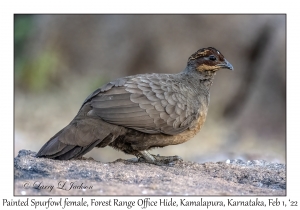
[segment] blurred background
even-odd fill
[[[222,70],[217,73],[211,91],[210,106],[206,122],[201,131],[191,140],[183,144],[152,150],[150,153],[164,155],[179,155],[187,161],[205,162],[239,158],[245,160],[263,159],[267,161],[285,163],[286,143],[286,15],[281,15],[14,15],[14,57],[15,125],[15,157],[20,149],[28,149],[36,152],[56,133],[73,119],[85,98],[94,90],[109,81],[124,76],[143,73],[178,73],[185,68],[188,57],[199,49],[205,47],[216,47],[234,67],[234,71]],[[93,150],[85,155],[104,162],[113,161],[119,158],[128,159],[134,157],[107,147]]]

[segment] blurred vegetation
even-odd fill
[[[29,59],[25,61],[23,65],[21,71],[20,69],[19,80],[21,81],[21,85],[25,88],[35,92],[38,91],[44,90],[52,85],[53,84],[51,84],[58,70],[57,65],[59,61],[56,52],[47,51],[45,52],[44,52],[33,60],[34,59]]]
[[[56,76],[59,69],[58,65],[60,61],[58,53],[52,49],[45,50],[40,53],[36,56],[31,56],[31,54],[26,48],[30,37],[34,33],[33,15],[15,15],[14,26],[14,47],[15,55],[14,53],[15,65],[15,74],[16,84],[20,86],[20,88],[24,90],[36,92],[43,91],[48,88],[52,86],[55,81]]]
[[[15,75],[17,79],[22,80],[23,79],[18,79],[20,78],[24,68],[26,62],[28,62],[28,58],[26,54],[25,52],[24,54],[25,48],[25,46],[26,42],[32,31],[32,16],[30,15],[15,15],[14,20],[14,58],[15,64],[14,62],[15,68]]]
[[[29,35],[31,34],[32,30],[32,15],[16,15],[14,21],[14,41],[15,59],[19,59],[22,55],[23,54],[24,46]]]

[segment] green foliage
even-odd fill
[[[53,50],[45,50],[41,52],[38,56],[31,56],[27,53],[25,49],[34,28],[32,23],[34,15],[15,15],[14,20],[14,51],[15,77],[16,85],[20,87],[24,90],[33,91],[35,92],[43,90],[49,86],[51,82],[55,81],[55,76],[57,72],[57,66],[59,62],[57,52]]]
[[[24,55],[24,51],[27,40],[31,33],[32,25],[32,16],[30,15],[15,15],[14,18],[14,49],[15,69],[15,73],[19,73],[21,70],[24,63],[26,59],[26,55]]]
[[[30,15],[15,15],[14,24],[14,42],[15,46],[19,49],[23,47],[24,42],[29,35],[30,35],[32,26],[32,16]]]
[[[49,87],[54,80],[57,73],[57,66],[59,61],[56,53],[51,51],[43,51],[39,56],[32,60],[28,60],[23,64],[21,73],[19,75],[19,79],[22,86],[31,91],[37,92],[45,89]]]

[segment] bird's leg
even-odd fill
[[[144,150],[145,151],[139,151],[139,155],[141,156],[139,159],[139,161],[146,162],[154,164],[156,164],[157,161],[156,160],[148,151]]]
[[[143,150],[145,151],[139,151],[139,153],[141,156],[139,160],[140,161],[150,163],[157,165],[174,165],[174,161],[181,160],[182,160],[182,158],[178,156],[165,156],[153,155],[148,152],[149,151]]]

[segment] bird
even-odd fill
[[[226,69],[233,70],[233,66],[227,61],[220,51],[212,47],[208,47],[199,49],[188,58],[187,64],[184,70],[178,73],[172,74],[161,74],[155,73],[141,74],[120,78],[110,82],[97,89],[88,96],[84,101],[74,119],[45,143],[36,155],[36,157],[60,160],[68,160],[80,158],[95,147],[100,148],[108,146],[128,154],[136,156],[139,161],[159,165],[163,165],[174,164],[175,161],[182,160],[179,156],[163,156],[150,154],[149,150],[156,148],[184,143],[194,137],[200,130],[206,120],[210,98],[210,89],[217,71],[221,69]]]

